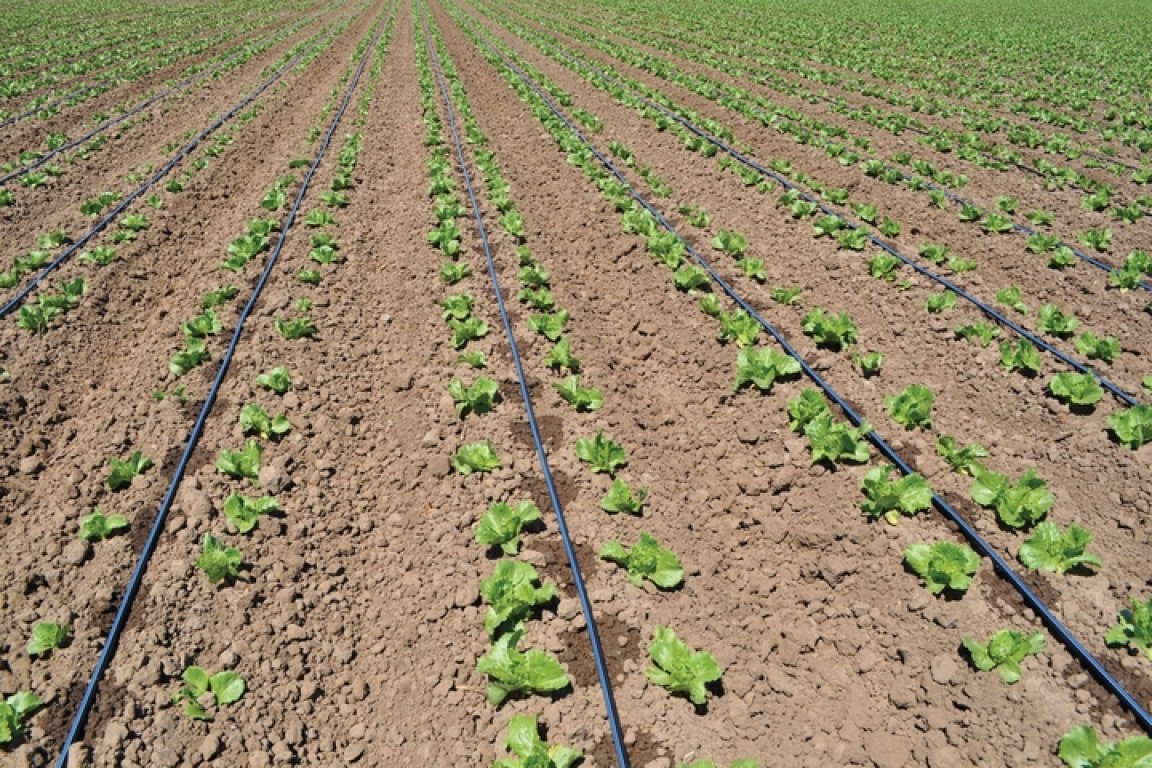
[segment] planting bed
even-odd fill
[[[158,9],[127,1],[80,10],[7,8],[0,68],[13,83],[0,105],[0,525],[10,546],[0,571],[0,763],[24,766],[529,765],[585,766],[1144,766],[1152,757],[1152,528],[1152,125],[1147,118],[1147,10],[1095,1],[1080,22],[1098,43],[1090,77],[1077,38],[1045,26],[1034,6],[974,4],[963,16],[929,5],[895,14],[877,2],[852,15],[829,1],[799,9],[770,0],[715,4],[358,0]],[[1019,633],[1015,657],[993,670],[983,644],[1008,628]],[[1078,535],[1091,540],[1034,555],[1044,535]],[[133,56],[104,56],[101,40],[141,46]],[[71,36],[98,16],[98,33]]]

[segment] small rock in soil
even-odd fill
[[[947,685],[954,679],[959,671],[959,667],[954,656],[947,654],[943,654],[934,657],[931,666],[931,675],[933,680],[940,685]]]
[[[911,758],[911,753],[907,740],[897,735],[882,733],[874,733],[865,735],[865,746],[868,756],[878,768],[902,768]]]
[[[91,549],[89,543],[85,541],[77,539],[69,543],[64,549],[63,556],[66,563],[70,565],[80,565],[88,559]]]

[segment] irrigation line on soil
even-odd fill
[[[558,532],[561,538],[585,620],[597,675],[603,698],[617,762],[619,768],[629,768],[630,764],[624,745],[624,735],[612,689],[610,678],[591,604],[580,568],[551,470],[532,403],[522,361],[500,283],[479,204],[475,194],[456,123],[455,114],[444,79],[434,39],[429,45],[429,54],[433,64],[455,146],[457,158],[468,194],[487,264],[489,275],[516,372],[517,379],[536,453],[556,519]],[[425,18],[425,40],[429,39]]]
[[[787,189],[796,189],[795,184],[785,181],[782,177],[750,160],[721,140],[696,127],[679,115],[668,112],[665,107],[645,97],[643,93],[638,93],[626,83],[622,83],[594,64],[580,61],[564,52],[556,49],[555,53],[572,63],[577,67],[592,71],[599,77],[630,91],[637,98],[675,120],[701,138],[718,147],[746,166],[766,176],[770,176],[777,182]],[[1094,267],[1110,274],[1121,271],[1112,265],[1098,259],[1072,245],[1061,243],[1070,251],[1074,253],[1077,258]],[[970,200],[961,196],[954,192],[922,178],[925,189],[941,192],[954,203],[979,207]],[[1027,237],[1037,234],[1037,230],[1013,221],[1013,230]],[[870,240],[911,266],[915,267],[899,253],[891,251],[874,236],[870,234]],[[840,214],[829,210],[817,200],[809,196],[804,198],[820,206],[820,210],[843,218]],[[1044,178],[1038,170],[1019,164],[1013,164],[1025,172]],[[1152,284],[1141,280],[1137,285],[1145,291],[1152,291]],[[900,174],[904,181],[911,181],[911,176],[901,170]],[[768,115],[758,107],[754,110],[760,116]],[[1124,396],[1119,391],[1113,390],[1116,395]],[[850,226],[851,229],[858,229],[858,226]],[[559,34],[553,30],[554,36]],[[929,272],[924,274],[932,276]]]
[[[957,284],[925,267],[899,251],[841,213],[827,206],[811,194],[805,192],[785,177],[751,159],[727,143],[678,114],[651,100],[593,65],[586,66],[603,79],[628,91],[633,97],[679,123],[689,131],[717,147],[739,162],[765,176],[771,178],[786,190],[797,192],[802,199],[817,206],[822,213],[835,216],[844,222],[849,229],[866,231],[870,242],[896,258],[914,270],[966,300],[998,323],[1082,373],[1090,373],[1100,384],[1128,406],[1140,404],[1139,400],[1089,366],[1058,349],[1038,335],[1032,333],[995,308],[971,294]],[[1013,224],[1019,230],[1033,233],[1028,228]],[[578,66],[578,61],[565,57]]]
[[[313,176],[324,157],[384,29],[384,17],[378,23],[373,41],[365,50],[360,63],[307,171],[282,227],[281,233],[247,302],[240,313],[232,336],[170,481],[138,560],[126,586],[102,649],[66,736],[56,763],[56,768],[67,768],[70,749],[80,737],[87,717],[94,703],[100,681],[113,657],[150,559],[159,541],[167,516],[220,390],[241,339],[246,321],[254,309],[275,266],[310,185]]]
[[[110,224],[137,199],[142,196],[164,178],[204,140],[251,103],[295,66],[301,59],[321,44],[317,42],[296,56],[252,92],[188,142],[147,181],[123,198],[120,203],[83,235],[51,262],[26,286],[0,307],[0,320],[10,314],[20,306],[32,291],[36,289],[48,275],[61,266]]]
[[[1148,734],[1152,734],[1152,717],[1137,700],[1070,631],[1012,567],[979,533],[965,518],[933,490],[932,500],[935,507],[949,520],[958,527],[963,535],[980,553],[991,561],[995,571],[1015,589],[1029,608],[1035,612],[1052,633],[1108,691],[1115,695]],[[597,149],[529,76],[481,38],[477,38],[519,77],[616,178],[619,182],[627,187],[632,198],[647,211],[668,231],[680,239],[686,249],[719,287],[770,334],[785,352],[799,363],[805,375],[829,397],[856,426],[865,423],[863,419],[835,389],[817,373],[791,345],[782,333],[764,319],[675,229],[661,213],[638,193],[614,164]],[[915,471],[894,449],[873,430],[867,436],[871,443],[904,474],[911,474]]]

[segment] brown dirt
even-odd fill
[[[293,277],[308,261],[308,228],[295,228],[242,340],[179,493],[84,735],[84,766],[485,765],[500,756],[510,714],[538,713],[552,741],[584,748],[588,768],[614,764],[586,628],[534,451],[476,235],[461,221],[473,277],[463,283],[492,332],[478,343],[505,398],[492,414],[459,418],[444,387],[453,376],[467,377],[440,319],[439,261],[424,239],[432,225],[411,6],[402,2],[367,123],[355,185],[333,228],[346,259],[312,289]],[[1060,733],[1089,720],[1111,738],[1130,730],[1129,720],[1056,641],[1025,663],[1025,680],[1012,688],[970,668],[958,649],[961,637],[1038,623],[985,565],[964,600],[932,599],[900,563],[905,545],[957,535],[938,515],[926,513],[893,527],[868,521],[857,507],[862,467],[810,467],[806,442],[787,430],[786,403],[807,385],[793,378],[768,396],[732,391],[735,349],[715,342],[716,325],[671,284],[588,180],[560,154],[534,117],[437,3],[431,11],[527,226],[527,242],[549,272],[587,383],[604,391],[604,410],[579,415],[557,398],[543,358],[551,346],[529,330],[517,299],[515,243],[496,230],[491,239],[547,451],[594,611],[634,765],[655,768],[707,757],[725,765],[743,756],[783,765],[933,766],[1050,764]],[[177,383],[165,368],[204,292],[234,281],[246,296],[258,265],[237,276],[217,270],[227,243],[263,212],[258,202],[291,158],[313,153],[303,138],[384,3],[373,3],[307,72],[291,74],[224,154],[150,217],[153,225],[107,269],[68,265],[56,280],[87,276],[91,293],[43,337],[0,324],[0,362],[13,378],[0,384],[0,519],[11,546],[0,576],[11,588],[0,594],[0,645],[12,685],[33,688],[47,703],[23,743],[4,756],[19,765],[43,765],[57,746],[215,366],[187,375],[188,404],[150,396]],[[708,231],[683,228],[703,248],[718,229],[740,229],[770,272],[766,287],[750,282],[719,257],[715,265],[1002,551],[1013,554],[1021,540],[967,501],[967,481],[948,472],[931,447],[938,433],[987,446],[992,468],[1015,475],[1035,465],[1058,497],[1053,519],[1091,529],[1106,565],[1099,574],[1029,578],[1054,609],[1144,700],[1152,694],[1146,663],[1103,646],[1102,635],[1128,596],[1147,590],[1150,445],[1134,453],[1106,439],[1108,404],[1075,416],[1044,395],[1044,382],[1002,373],[996,353],[952,339],[952,326],[978,318],[970,308],[930,317],[921,308],[931,286],[916,278],[907,292],[869,278],[861,254],[839,252],[757,194],[531,47],[501,36],[606,123],[597,143],[624,142],[674,190],[662,208],[702,204],[714,217]],[[915,194],[882,187],[810,150],[736,120],[713,103],[668,87],[680,103],[727,123],[764,158],[781,156],[892,211],[908,228],[900,248],[912,253],[921,235],[981,260],[964,282],[983,295],[1014,281],[1034,306],[1051,299],[1126,347],[1110,375],[1134,387],[1152,351],[1135,296],[1114,296],[1081,267],[1063,276],[1020,261],[1018,249],[933,216]],[[475,523],[493,501],[526,499],[538,503],[545,519],[524,537],[521,556],[558,586],[558,597],[528,629],[527,644],[556,653],[574,681],[570,691],[489,708],[475,662],[488,648],[476,586],[495,561],[472,540]],[[38,232],[73,221],[64,213],[248,90],[287,42],[137,130],[60,181],[41,220],[6,218],[0,236],[22,249]],[[243,444],[236,412],[249,401],[289,415],[293,432],[265,448],[261,483],[284,507],[243,538],[228,528],[220,508],[230,491],[255,492],[215,472],[216,454]],[[690,645],[713,652],[727,673],[703,710],[646,682],[647,647],[655,625],[672,626]],[[628,449],[623,478],[652,492],[642,518],[606,514],[597,506],[610,481],[579,463],[571,446],[600,428]],[[683,588],[637,588],[597,554],[608,538],[631,544],[643,529],[676,551],[686,568]],[[887,353],[882,375],[865,381],[851,369],[850,354],[818,351],[799,329],[802,313],[815,306],[851,312],[865,348]],[[211,723],[192,722],[168,702],[189,664],[241,672],[249,691]],[[909,434],[889,419],[882,399],[915,381],[936,392],[933,430]],[[238,584],[213,588],[194,564],[206,532],[242,549],[247,568]],[[132,532],[89,547],[76,543],[77,520],[94,506],[129,516]],[[448,463],[460,443],[490,438],[504,462],[493,474],[461,478]],[[75,638],[46,660],[30,662],[22,650],[33,623],[66,619]],[[157,464],[119,495],[103,489],[107,458],[140,449]],[[271,327],[301,296],[313,299],[318,338],[289,343]],[[255,386],[255,376],[277,364],[291,369],[295,388],[281,399]],[[316,209],[336,170],[337,143],[319,169],[301,214]],[[804,284],[800,308],[772,304],[769,285]],[[989,195],[1009,178],[973,179]],[[226,329],[236,320],[237,301],[221,311]]]

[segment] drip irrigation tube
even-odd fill
[[[487,267],[516,372],[518,383],[537,457],[557,522],[557,527],[569,564],[577,594],[585,620],[597,675],[603,696],[617,762],[619,768],[629,768],[630,763],[625,749],[623,729],[612,690],[611,681],[589,598],[543,443],[527,383],[522,360],[504,298],[479,204],[475,194],[456,123],[455,114],[441,68],[434,40],[428,46],[455,146],[456,153],[487,263]],[[425,19],[425,40],[429,38]]]
[[[992,319],[1081,373],[1091,373],[1103,387],[1128,406],[1140,404],[1139,400],[1092,368],[1060,350],[1039,336],[1029,331],[990,305],[974,296],[958,285],[921,265],[878,238],[868,230],[864,230],[872,243],[914,270],[966,300]],[[602,79],[628,90],[634,97],[649,107],[680,123],[688,131],[716,146],[744,165],[773,180],[786,190],[796,191],[802,199],[817,206],[821,212],[838,217],[852,230],[863,229],[860,225],[852,222],[842,214],[830,208],[786,178],[746,156],[726,142],[697,126],[689,120],[640,94],[593,65],[582,65],[593,71]],[[560,55],[579,66],[579,62],[560,51]]]
[[[960,513],[934,491],[932,498],[934,506],[956,526],[977,551],[992,562],[995,571],[1017,591],[1027,606],[1037,614],[1050,631],[1108,691],[1115,695],[1146,732],[1152,735],[1152,717],[1139,702],[1069,630],[1054,613],[1031,589],[1024,580]],[[481,38],[477,38],[500,58],[508,68],[516,74],[619,181],[626,186],[633,199],[650,213],[661,226],[681,240],[686,249],[722,290],[772,336],[785,352],[799,363],[805,375],[833,401],[853,424],[860,425],[865,421],[840,394],[811,367],[788,342],[784,335],[762,317],[674,228],[661,213],[635,191],[626,178],[606,156],[593,146],[574,123],[563,113],[531,78]],[[893,448],[873,430],[868,435],[869,441],[904,474],[911,474],[915,471]]]
[[[321,43],[317,42],[306,51],[301,52],[257,88],[188,142],[147,181],[128,194],[105,216],[88,231],[42,269],[33,280],[0,307],[0,320],[15,311],[46,277],[61,266],[113,222],[137,199],[141,197],[165,177],[203,141],[280,79],[308,53]]]
[[[581,61],[563,51],[554,49],[557,54],[574,65],[593,72],[602,79],[618,85],[630,91],[636,98],[682,124],[685,128],[720,148],[748,167],[772,178],[787,189],[796,189],[810,202],[816,203],[824,212],[843,218],[840,214],[828,209],[814,198],[800,191],[795,185],[778,174],[755,163],[723,141],[700,129],[678,114],[670,111],[660,104],[651,100],[627,84],[616,79],[602,69],[590,63]],[[1111,274],[1121,270],[1070,245],[1062,244],[1078,258],[1096,268]],[[978,207],[971,201],[930,181],[924,180],[924,188],[940,192],[953,202]],[[1027,236],[1037,235],[1036,230],[1013,221],[1013,230]],[[870,233],[870,240],[912,266],[912,263],[880,242],[875,236]],[[1142,281],[1137,284],[1143,290],[1152,291],[1152,284]],[[1021,165],[1022,170],[1042,176],[1038,171]],[[911,180],[912,176],[899,170],[903,181]],[[851,225],[851,229],[859,229],[859,225]],[[926,276],[931,276],[931,272],[925,272]],[[760,115],[766,114],[757,110]]]
[[[300,188],[284,222],[281,233],[247,302],[240,313],[232,336],[170,481],[138,560],[127,583],[98,659],[67,733],[56,763],[56,768],[67,768],[69,751],[80,737],[97,692],[100,681],[113,657],[150,559],[158,543],[168,514],[241,339],[246,321],[253,311],[276,264],[315,173],[326,153],[370,58],[384,29],[384,19],[380,19],[372,44],[366,48],[360,63],[303,179]]]

